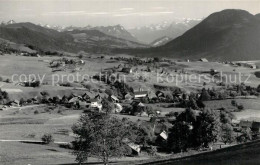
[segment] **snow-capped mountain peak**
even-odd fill
[[[173,39],[181,35],[188,30],[198,24],[201,20],[188,18],[184,19],[180,18],[182,19],[175,19],[175,21],[171,23],[170,23],[166,21],[156,24],[152,24],[147,26],[140,27],[129,29],[127,30],[131,33],[140,41],[144,42],[145,43],[151,43],[159,38],[159,39],[166,36]]]
[[[13,20],[8,21],[6,24],[8,25],[17,23]]]

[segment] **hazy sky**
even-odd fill
[[[67,26],[70,25],[76,26],[97,25],[105,25],[103,26],[121,24],[127,28],[152,24],[153,23],[159,23],[165,21],[173,22],[175,19],[188,18],[203,18],[214,12],[229,8],[242,9],[246,10],[253,14],[260,13],[260,0],[184,0],[0,0],[0,21],[7,21],[11,19],[15,20],[17,22],[29,22],[46,24]]]

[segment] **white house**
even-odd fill
[[[110,98],[109,99],[114,103],[118,103],[119,101],[119,100],[116,96],[112,95],[108,97]]]
[[[99,100],[95,99],[90,99],[90,108],[98,108],[100,111],[102,108],[102,104],[97,101]]]
[[[148,97],[148,91],[137,91],[139,92],[134,92],[134,98],[141,98]]]
[[[205,58],[201,58],[200,61],[203,62],[210,62]]]
[[[161,137],[165,140],[169,139],[168,138],[168,136],[166,132],[167,131],[164,131],[160,133],[160,137]]]
[[[122,105],[118,103],[115,103],[115,111],[116,113],[120,113],[123,109]]]

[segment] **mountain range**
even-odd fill
[[[147,56],[166,56],[174,58],[187,59],[196,59],[204,57],[213,60],[255,60],[260,59],[260,23],[259,14],[253,15],[248,12],[243,10],[231,9],[227,9],[222,11],[214,13],[210,15],[197,25],[186,32],[182,35],[176,38],[164,45],[155,48],[141,49],[129,49],[125,51],[131,54]]]
[[[256,60],[260,59],[260,14],[253,15],[244,10],[232,9],[226,9],[212,14],[197,24],[192,20],[187,20],[185,25],[183,23],[176,23],[169,25],[166,23],[151,29],[155,34],[166,29],[180,29],[183,31],[173,30],[174,34],[179,34],[179,37],[169,37],[170,32],[158,38],[148,46],[135,41],[136,36],[132,35],[120,25],[105,27],[92,27],[90,26],[81,28],[71,27],[64,28],[58,31],[46,26],[42,26],[29,23],[15,23],[15,21],[10,21],[7,23],[2,23],[0,27],[0,38],[20,44],[25,44],[36,50],[46,51],[51,50],[59,51],[78,52],[82,50],[88,52],[99,53],[124,53],[145,56],[165,56],[178,59],[192,59],[207,58],[211,60],[218,60],[222,61],[229,60]],[[182,30],[186,28],[191,28],[185,32]]]
[[[165,21],[162,23],[158,24],[154,24],[147,26],[140,27],[129,29],[127,30],[137,38],[137,40],[141,41],[141,42],[149,44],[155,42],[155,40],[157,40],[163,37],[168,37],[173,39],[181,35],[188,30],[198,24],[201,20],[202,19],[185,19],[183,20],[170,23],[169,23]]]
[[[131,41],[120,38],[114,37],[101,32],[97,30],[79,30],[65,31],[59,32],[59,31],[33,24],[28,22],[24,23],[16,23],[14,22],[12,23],[1,24],[0,29],[0,38],[14,42],[18,44],[24,44],[29,45],[39,51],[60,51],[77,52],[83,50],[89,52],[109,52],[110,49],[114,48],[145,47],[146,45]]]
[[[110,26],[94,26],[94,27],[89,25],[84,27],[79,27],[71,26],[65,27],[59,26],[41,25],[42,26],[46,28],[57,30],[57,31],[62,32],[77,30],[97,30],[103,33],[114,37],[131,41],[135,42],[139,42],[132,34],[127,31],[124,27],[120,25]]]

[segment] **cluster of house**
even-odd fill
[[[84,65],[85,63],[85,61],[83,60],[76,60],[64,58],[62,58],[60,59],[51,61],[50,63],[50,67],[53,68],[53,72],[58,71],[65,71],[67,69],[71,69],[75,71],[77,71],[81,69],[81,68],[76,67],[77,65],[81,66],[79,65]]]
[[[253,62],[224,62],[225,64],[229,64],[235,67],[237,67],[241,66],[253,69],[257,69],[257,65]]]
[[[242,130],[246,130],[250,129],[251,131],[255,133],[259,133],[260,131],[260,122],[255,121],[251,121],[241,120],[239,124],[239,126]]]
[[[102,110],[102,102],[103,98],[106,98],[115,105],[114,108],[114,112],[119,113],[121,112],[123,108],[121,104],[119,103],[121,102],[119,98],[117,96],[113,95],[108,95],[105,93],[99,93],[95,96],[91,98],[87,93],[84,94],[80,96],[76,95],[73,94],[70,98],[69,100],[62,101],[65,103],[80,107],[85,107],[93,109],[96,109],[100,111]],[[138,100],[145,97],[148,97],[148,91],[137,91],[139,92],[134,92],[134,94],[127,93],[124,99],[127,100]],[[63,100],[65,98],[59,98],[59,100]]]

